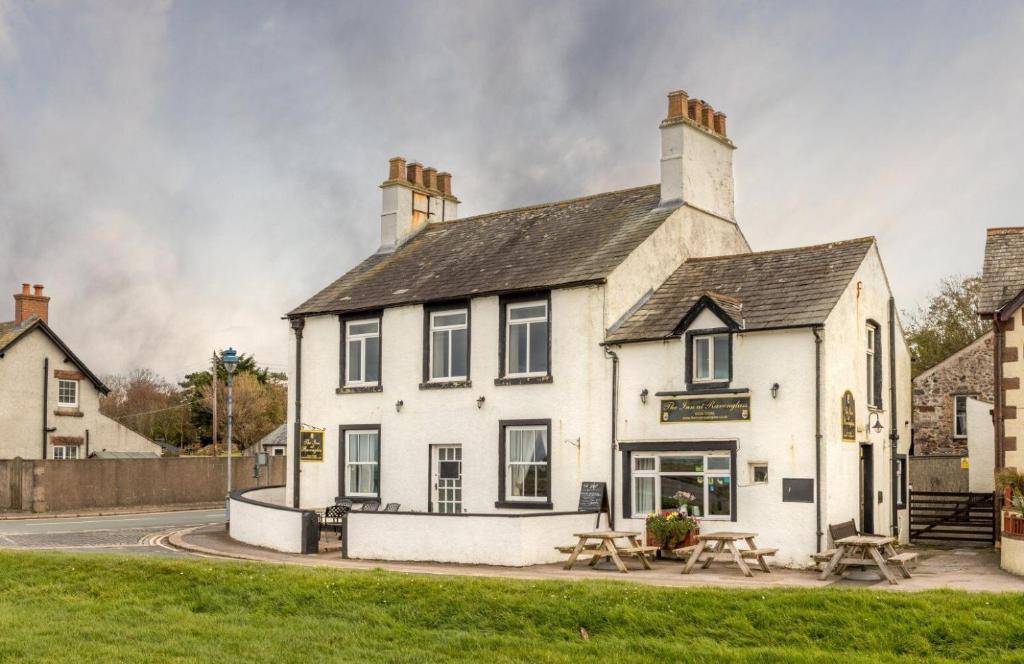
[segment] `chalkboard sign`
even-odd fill
[[[324,432],[321,430],[311,430],[305,429],[300,432],[300,461],[323,461],[323,450]]]
[[[609,511],[606,486],[606,482],[583,482],[581,486],[578,510],[580,512],[598,512]]]

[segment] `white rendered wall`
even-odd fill
[[[1001,565],[1002,569],[1015,575],[1024,576],[1024,540],[1011,536],[1004,535],[1001,540]]]
[[[732,155],[734,147],[726,141],[684,121],[680,121],[661,127],[662,156],[661,161],[662,201],[681,200],[725,219],[734,219],[734,185]]]
[[[994,425],[992,417],[993,404],[971,397],[967,401],[968,460],[969,464],[969,491],[979,493],[992,493],[995,489],[995,481]]]
[[[782,478],[814,478],[814,340],[809,329],[740,333],[733,340],[733,378],[730,387],[750,389],[751,421],[700,423],[660,422],[660,399],[655,392],[685,390],[685,347],[682,339],[624,345],[614,348],[620,357],[619,405],[620,417],[618,437],[620,442],[658,442],[737,441],[736,493],[736,521],[701,520],[702,532],[734,530],[758,532],[758,545],[778,547],[777,563],[803,565],[814,550],[814,503],[782,502]],[[768,462],[769,478],[767,485],[750,483],[749,462]],[[616,527],[643,531],[643,519],[617,520]],[[699,325],[718,327],[721,322],[710,315],[697,318]],[[622,516],[622,495],[616,495],[616,518]],[[781,385],[776,399],[771,398],[770,387],[776,382]],[[640,394],[645,387],[650,394],[647,405],[641,403]],[[615,471],[621,476],[622,454],[618,454]]]
[[[826,510],[823,526],[827,533],[827,524],[855,519],[860,529],[860,443],[871,442],[874,455],[874,531],[880,534],[889,534],[891,518],[890,463],[890,383],[888,303],[890,291],[876,246],[870,249],[851,282],[827,318],[824,332],[823,375],[823,488]],[[896,327],[896,368],[897,378],[898,454],[908,454],[911,437],[911,403],[910,358],[897,313]],[[883,429],[879,432],[868,426],[866,356],[866,326],[869,319],[880,325],[883,381],[883,410],[877,412]],[[857,430],[855,441],[842,441],[841,399],[845,390],[850,390],[855,397]],[[909,534],[908,510],[902,508],[899,512],[901,540],[905,542]],[[883,502],[879,504],[876,497],[879,490],[883,492]]]
[[[421,561],[510,566],[515,567],[564,561],[567,555],[557,552],[554,547],[575,544],[573,533],[595,530],[595,514],[560,514],[517,517],[474,515],[462,516],[393,514],[353,512],[348,516],[346,540],[349,558],[381,560]]]
[[[230,500],[230,516],[229,533],[231,538],[245,543],[284,552],[302,553],[302,511],[273,507],[277,505],[284,505],[285,491],[283,486],[249,491],[245,493],[245,498],[267,504],[259,505],[234,499]]]

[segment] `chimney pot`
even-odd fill
[[[34,290],[34,295],[37,296],[42,296],[44,287],[42,284],[36,284],[33,286]]]
[[[437,173],[435,168],[427,166],[423,171],[424,185],[431,190],[438,190]]]
[[[48,323],[48,304],[50,297],[43,295],[43,284],[34,284],[34,294],[30,289],[30,283],[23,283],[21,294],[14,294],[15,306],[15,324],[20,324],[31,316],[35,315],[45,323]]]
[[[697,99],[689,99],[687,105],[687,117],[691,120],[698,123],[700,122],[700,109],[703,103]]]
[[[713,130],[714,125],[713,121],[714,111],[713,107],[709,104],[702,101],[701,116],[700,122],[706,129]]]
[[[724,137],[727,137],[726,126],[726,115],[721,112],[714,112],[714,131]]]
[[[451,183],[452,177],[450,173],[445,172],[441,172],[437,174],[438,189],[444,194],[451,195]]]
[[[423,186],[423,167],[421,163],[417,162],[412,162],[408,164],[406,171],[407,175],[407,180],[414,185]]]
[[[22,283],[22,294],[27,295],[29,295],[31,291],[30,290],[30,284],[28,283]]]
[[[673,119],[685,117],[687,113],[687,108],[688,94],[683,90],[678,90],[668,93],[668,110],[667,119]]]
[[[399,180],[405,178],[406,160],[402,157],[394,157],[389,160],[389,180]]]

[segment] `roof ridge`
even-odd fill
[[[645,185],[586,195],[573,198],[512,208],[474,215],[469,217],[458,218],[447,221],[440,221],[430,222],[429,226],[446,226],[454,223],[474,221],[484,217],[490,217],[498,215],[523,212],[536,209],[556,207],[562,206],[608,196],[661,186],[657,183]]]
[[[785,253],[793,253],[818,249],[835,247],[867,242],[876,242],[875,236],[863,236],[863,237],[851,239],[798,247],[785,248],[755,252],[698,257],[687,259],[683,264],[690,263],[751,257],[757,257]]]

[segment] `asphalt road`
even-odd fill
[[[0,520],[0,549],[26,550],[41,549],[83,552],[109,552],[150,555],[191,555],[172,548],[165,541],[168,534],[176,529],[225,522],[224,509],[156,513],[43,519]]]

